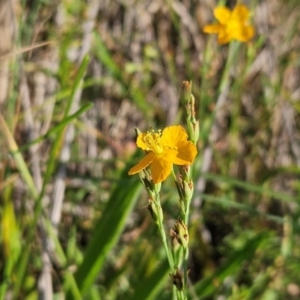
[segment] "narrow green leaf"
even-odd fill
[[[160,290],[162,289],[165,284],[169,274],[170,268],[167,260],[165,260],[149,277],[145,278],[144,279],[143,281],[139,283],[138,287],[136,288],[132,297],[128,298],[130,300],[136,300],[145,299],[143,300],[157,299],[157,295]]]
[[[98,58],[104,65],[112,75],[116,81],[120,84],[124,93],[128,95],[133,101],[138,108],[142,111],[145,116],[149,116],[151,109],[149,109],[149,104],[145,100],[145,95],[143,91],[136,84],[132,82],[126,77],[123,69],[116,64],[114,60],[103,41],[97,32],[94,36],[95,37],[96,49],[96,54]]]
[[[6,139],[9,148],[12,153],[18,169],[23,179],[27,186],[32,198],[36,201],[38,197],[38,193],[35,186],[34,182],[27,165],[21,153],[18,152],[18,146],[13,136],[7,125],[7,124],[1,114],[0,115],[0,127],[2,130]]]
[[[61,126],[58,131],[58,136],[51,149],[45,174],[44,174],[42,191],[38,193],[33,180],[21,153],[19,151],[17,145],[14,140],[7,127],[5,127],[5,121],[0,114],[0,125],[4,126],[4,132],[6,136],[15,160],[17,162],[18,168],[32,195],[36,202],[33,220],[30,224],[30,228],[28,229],[27,242],[20,260],[18,263],[18,268],[16,272],[18,279],[14,287],[13,295],[18,295],[22,285],[31,252],[30,247],[35,236],[36,228],[42,213],[42,201],[46,186],[53,173],[56,164],[56,160],[58,155],[61,141],[66,125],[75,118],[75,115]],[[83,60],[82,64],[81,64],[73,86],[71,95],[68,101],[63,120],[68,118],[69,113],[77,91],[81,83],[89,60],[87,56]],[[79,112],[77,112],[76,117],[77,117]],[[71,288],[72,292],[75,290]],[[82,114],[82,108],[80,112]],[[74,283],[76,283],[74,279]]]
[[[83,82],[83,78],[85,74],[86,70],[87,67],[90,60],[88,55],[85,55],[81,63],[77,74],[73,85],[71,94],[69,98],[68,99],[67,106],[65,110],[64,117],[65,118],[70,115],[69,114],[72,106],[72,104],[75,98],[75,96],[78,90]]]
[[[247,204],[234,201],[226,197],[218,197],[210,195],[205,194],[201,194],[201,197],[207,202],[216,203],[225,207],[232,208],[234,208],[245,212],[245,211],[252,215],[258,215],[262,216],[267,219],[271,220],[277,223],[281,223],[281,225],[284,221],[283,217],[278,216],[270,214],[260,212],[255,208]]]
[[[121,70],[117,64],[115,62],[110,53],[106,47],[103,41],[98,33],[95,33],[94,37],[95,37],[96,46],[97,52],[96,50],[96,54],[101,62],[103,63],[108,70],[118,81],[122,82],[122,74]]]
[[[82,81],[90,58],[86,55],[83,60],[79,68],[72,90],[70,97],[69,97],[63,120],[62,121],[63,125],[59,125],[60,127],[58,130],[57,137],[51,149],[44,178],[43,185],[43,189],[42,194],[45,187],[54,171],[59,153],[61,141],[63,137],[64,131],[68,123],[72,121],[75,117],[74,115],[70,116],[69,115],[76,93],[80,87]],[[83,114],[83,110],[75,112],[77,118],[82,112]],[[68,122],[63,122],[67,120],[68,118]],[[85,108],[89,107],[87,105]]]
[[[51,135],[55,133],[57,133],[64,129],[66,125],[67,125],[77,118],[86,111],[92,108],[93,107],[93,103],[86,103],[77,111],[71,115],[65,118],[57,125],[48,130],[45,134],[30,142],[19,148],[19,152],[25,151],[33,145],[42,141]]]
[[[225,278],[231,274],[238,272],[241,268],[242,262],[253,257],[254,253],[259,246],[268,238],[268,233],[262,233],[249,240],[244,247],[240,250],[235,252],[228,260],[224,265],[217,269],[217,271],[211,276],[205,278],[195,285],[195,290],[197,295],[200,299],[204,299],[209,296],[212,295],[217,288],[214,282],[222,282]]]
[[[140,193],[142,186],[136,176],[132,178],[128,184],[121,183],[117,185],[106,206],[101,217],[95,227],[94,234],[84,255],[84,259],[82,263],[75,274],[76,281],[81,292],[84,296],[88,292],[94,282],[102,267],[106,257],[117,242],[124,228],[127,219]],[[123,179],[127,174],[127,168],[121,176]],[[68,293],[67,299],[72,299]]]
[[[204,177],[207,179],[212,181],[216,181],[225,182],[231,185],[242,188],[248,191],[266,195],[270,196],[283,201],[296,201],[297,198],[280,192],[274,191],[258,185],[256,185],[242,181],[232,178],[215,174],[211,173],[204,173],[200,175]]]

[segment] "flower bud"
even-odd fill
[[[183,81],[182,86],[182,101],[185,106],[188,102],[189,104],[191,93],[191,82],[187,81]]]
[[[159,218],[160,218],[162,223],[163,219],[163,213],[162,209],[160,205],[159,206],[155,205],[151,199],[148,199],[148,207],[147,207],[151,215],[151,216],[155,223],[158,223]]]
[[[193,195],[194,185],[193,187],[193,182],[192,180],[186,181],[184,180],[183,182],[184,186],[184,194],[185,200],[188,204],[190,202]]]
[[[134,130],[135,128],[136,137],[137,137],[142,133],[139,128],[135,127]]]
[[[179,244],[185,248],[189,247],[188,246],[188,242],[189,238],[188,231],[186,226],[182,220],[177,220],[175,224],[171,233],[173,237],[175,237]]]
[[[180,272],[177,267],[176,270],[174,274],[170,274],[171,279],[173,283],[176,287],[178,291],[182,291],[184,286],[183,280],[183,276],[181,272]]]
[[[158,184],[154,184],[154,189],[157,194],[159,194],[161,189],[161,183],[156,183]]]
[[[199,138],[200,130],[199,126],[199,122],[197,119],[193,125],[193,136],[191,140],[196,144]]]
[[[199,138],[200,131],[199,127],[199,123],[196,119],[194,122],[189,120],[187,120],[187,130],[189,137],[190,140],[195,144],[196,144]]]

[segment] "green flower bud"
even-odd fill
[[[185,81],[183,81],[182,86],[182,103],[185,105],[189,103],[190,102],[191,92],[192,85],[191,82]]]
[[[158,184],[154,184],[154,189],[157,194],[159,194],[161,189],[161,183],[156,183]]]
[[[182,273],[178,270],[178,269],[177,267],[175,273],[171,274],[170,275],[172,282],[176,287],[178,291],[182,291],[184,286],[183,277]]]
[[[188,204],[189,203],[193,195],[193,193],[194,187],[193,182],[192,180],[186,181],[185,180],[183,181],[184,187],[184,192],[185,200]]]
[[[142,133],[139,128],[135,127],[134,130],[135,128],[136,137],[137,137]]]
[[[187,121],[187,130],[189,137],[190,140],[195,144],[196,144],[199,138],[200,131],[199,126],[199,121],[195,120],[194,121],[188,120]]]
[[[151,215],[151,216],[155,223],[158,223],[158,221],[160,218],[162,223],[163,219],[163,213],[162,209],[160,205],[159,206],[155,205],[151,199],[148,199],[148,207],[147,207]]]
[[[193,125],[194,129],[193,137],[192,141],[196,144],[199,138],[200,130],[199,126],[199,122],[197,119],[196,121]]]
[[[182,220],[177,220],[175,224],[171,233],[173,237],[175,237],[179,244],[185,248],[189,247],[188,246],[188,242],[189,238],[188,231],[186,226]]]

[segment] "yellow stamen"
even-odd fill
[[[157,154],[159,154],[163,153],[163,146],[161,143],[161,130],[158,131],[158,133],[156,133],[152,130],[153,131],[148,131],[144,137],[143,136],[143,141],[146,145],[147,147],[146,151],[151,151]]]

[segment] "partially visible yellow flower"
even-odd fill
[[[237,40],[243,42],[247,42],[253,37],[255,32],[253,26],[248,24],[249,14],[250,14],[248,8],[244,5],[238,3],[232,11],[225,7],[216,7],[214,10],[214,17],[220,22],[217,24],[213,24],[207,25],[202,29],[206,33],[211,33],[209,34],[218,33],[218,44],[225,44],[233,40]]]
[[[154,132],[154,130],[139,134],[136,142],[138,147],[146,151],[147,155],[135,166],[129,170],[129,175],[136,174],[150,165],[152,179],[154,183],[159,183],[165,180],[171,172],[173,164],[178,165],[188,165],[192,164],[197,153],[196,147],[192,142],[187,140],[188,136],[184,128],[180,126],[173,126],[167,127],[162,131]]]

